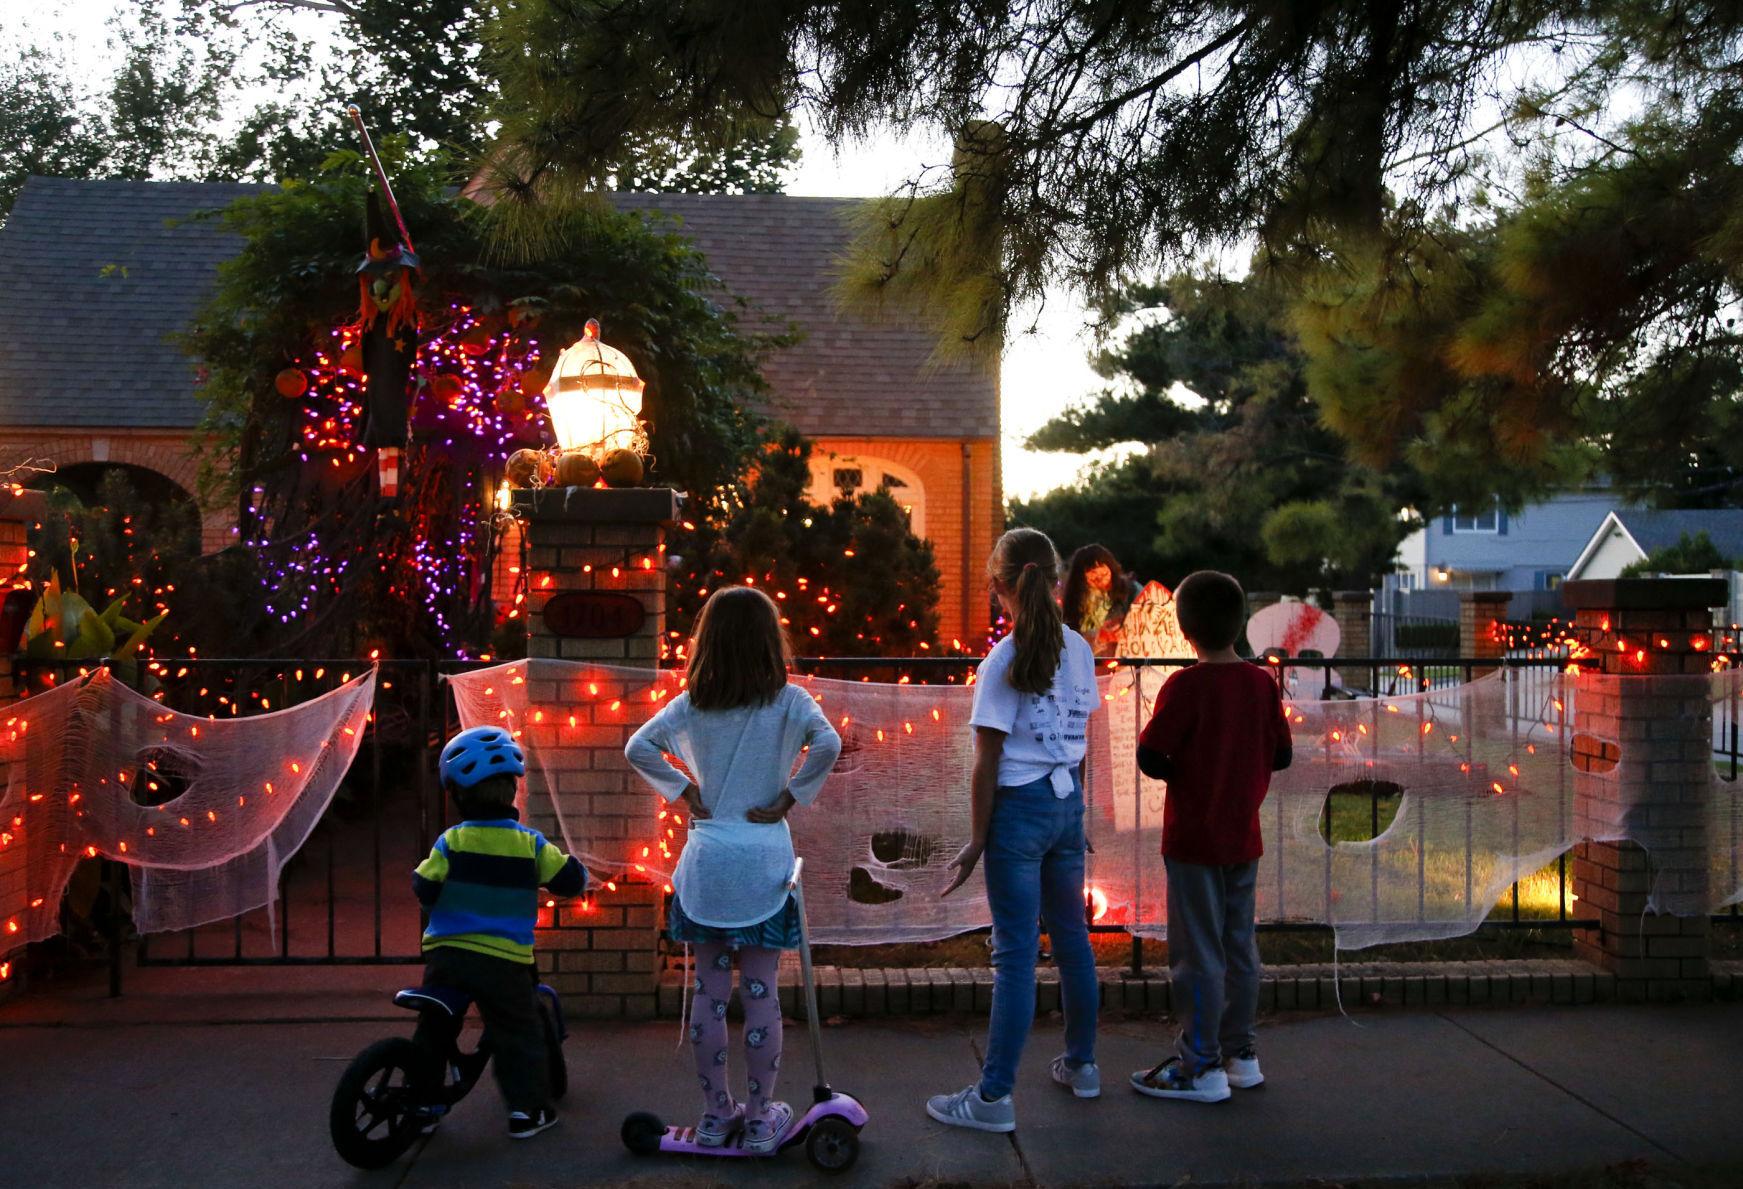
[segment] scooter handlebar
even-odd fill
[[[794,864],[785,886],[787,890],[792,891],[799,885],[804,860],[800,857],[795,857]]]

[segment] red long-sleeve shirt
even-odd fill
[[[1163,856],[1202,865],[1227,865],[1252,861],[1264,854],[1258,810],[1268,792],[1271,772],[1288,766],[1292,758],[1292,739],[1276,683],[1264,667],[1243,662],[1198,664],[1172,674],[1159,693],[1153,713],[1139,740],[1139,763],[1146,773],[1167,780],[1162,847]]]

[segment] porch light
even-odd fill
[[[588,319],[582,339],[565,349],[559,356],[545,391],[553,429],[561,452],[581,451],[598,460],[614,449],[627,449],[639,454],[646,454],[646,437],[639,418],[644,382],[638,377],[630,360],[621,352],[600,341],[598,320]]]
[[[1435,575],[1437,582],[1445,583],[1450,580],[1450,572],[1445,569],[1438,569]]]

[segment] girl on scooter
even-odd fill
[[[704,1103],[694,1142],[705,1147],[722,1147],[742,1129],[744,1151],[763,1154],[778,1149],[796,1117],[789,1104],[773,1099],[781,1060],[782,1030],[777,981],[780,951],[800,946],[798,908],[786,886],[795,858],[786,816],[793,805],[813,802],[840,753],[840,739],[812,697],[787,681],[791,652],[776,603],[759,589],[731,586],[715,592],[703,606],[691,642],[686,689],[636,732],[624,749],[629,762],[668,802],[683,798],[692,822],[675,874],[667,924],[671,939],[694,945],[696,978],[688,1033]],[[726,1017],[736,954],[743,1011],[747,1098],[740,1104],[729,1086]],[[808,748],[804,764],[788,779],[802,750]],[[669,762],[667,754],[681,759],[689,777]]]
[[[980,1079],[956,1094],[933,1096],[926,1105],[931,1118],[955,1126],[1000,1133],[1016,1129],[1011,1093],[1025,1039],[1034,1023],[1039,920],[1044,917],[1060,976],[1066,1051],[1051,1062],[1052,1079],[1084,1099],[1100,1095],[1099,1073],[1094,1058],[1099,990],[1084,910],[1085,859],[1084,806],[1079,768],[1086,752],[1089,716],[1099,705],[1093,652],[1081,633],[1066,630],[1054,592],[1061,564],[1049,537],[1033,529],[1019,527],[1001,536],[988,563],[989,586],[1013,622],[1011,633],[997,643],[977,670],[971,719],[975,735],[971,781],[972,837],[950,864],[957,874],[942,894],[948,895],[967,880],[984,857],[987,896],[993,921],[994,990],[986,1055]]]

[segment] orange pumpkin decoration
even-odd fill
[[[573,487],[592,487],[601,476],[600,468],[591,457],[580,451],[569,451],[560,457],[556,466],[556,482],[558,486]]]
[[[520,449],[511,454],[506,460],[505,469],[505,477],[512,486],[519,488],[527,488],[533,486],[535,478],[542,472],[543,460],[539,452],[529,449]]]
[[[360,344],[352,344],[344,349],[339,360],[339,368],[342,372],[354,376],[361,376],[363,372],[363,362]]]
[[[462,351],[467,355],[474,358],[484,355],[489,351],[491,343],[491,334],[484,325],[475,325],[464,331],[459,340]]]
[[[497,394],[496,403],[498,410],[504,413],[514,414],[523,412],[527,405],[527,399],[520,389],[518,385],[511,382],[503,385]]]
[[[548,366],[537,365],[520,374],[520,388],[522,393],[529,398],[543,393],[550,381],[552,371]]]
[[[434,396],[444,404],[451,406],[457,402],[463,391],[462,381],[456,376],[448,374],[437,374],[430,383]]]
[[[286,399],[298,399],[306,393],[309,387],[308,379],[300,369],[286,368],[277,373],[274,383],[279,394]]]
[[[598,469],[605,482],[612,487],[629,487],[639,485],[644,475],[644,466],[641,457],[631,450],[620,448],[610,451]]]

